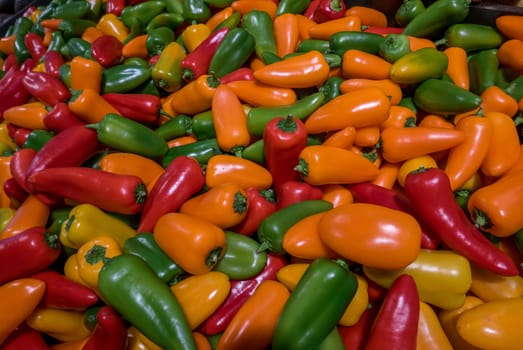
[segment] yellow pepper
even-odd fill
[[[127,346],[127,350],[162,350],[162,348],[158,346],[151,341],[146,337],[137,329],[133,326],[130,326],[127,331],[127,340],[128,338]]]
[[[127,239],[133,237],[137,234],[136,230],[124,222],[107,213],[92,204],[83,203],[77,205],[70,210],[68,218],[61,227],[60,238],[62,244],[72,248],[78,249],[88,241],[96,237],[105,236],[111,237],[118,242],[119,246],[122,247]]]
[[[7,225],[13,216],[15,212],[15,209],[7,207],[1,207],[0,210],[0,232],[4,230],[4,229]]]
[[[523,279],[520,275],[510,276],[504,276],[493,273],[474,264],[471,265],[472,271],[472,282],[470,291],[485,302],[503,299],[507,299],[519,297],[523,297]]]
[[[454,350],[451,343],[442,327],[437,315],[433,308],[427,303],[420,301],[420,312],[418,325],[417,342],[417,350]]]
[[[186,27],[181,34],[183,43],[186,49],[190,52],[194,51],[211,33],[209,26],[203,23],[195,23],[197,24],[192,24]]]
[[[284,285],[291,291],[294,290],[300,279],[309,265],[309,263],[291,263],[284,266],[278,270],[276,277],[277,280]]]
[[[11,155],[7,155],[9,156],[0,156],[0,183],[4,184],[3,183],[12,176],[11,174],[10,167]],[[4,208],[6,207],[10,207],[11,205],[11,201],[10,199],[5,192],[2,185],[0,189],[0,207]]]
[[[110,13],[107,13],[101,16],[97,22],[96,27],[100,30],[105,34],[114,36],[115,37],[122,42],[126,39],[129,34],[129,30],[125,24],[114,14]]]
[[[192,275],[171,286],[171,290],[178,300],[186,316],[190,326],[193,330],[197,327],[215,311],[223,302],[230,292],[230,282],[228,276],[221,272],[215,271],[211,271],[206,273],[198,275]]]
[[[41,307],[34,311],[26,320],[27,325],[32,328],[48,335],[62,342],[67,342],[83,340],[91,334],[91,330],[87,328],[84,322],[85,315],[83,311]]]
[[[151,72],[151,76],[156,86],[168,93],[171,93],[181,88],[182,84],[182,75],[180,62],[186,55],[184,48],[180,44],[174,41],[165,46],[165,47],[162,51],[157,61],[154,65]]]
[[[78,273],[80,278],[84,281],[86,285],[96,291],[98,290],[98,278],[100,271],[104,265],[106,259],[122,254],[122,250],[116,240],[108,236],[99,236],[88,241],[81,246],[75,254],[78,265]]]
[[[416,259],[410,264],[403,269],[395,270],[385,270],[370,268],[363,266],[364,274],[371,280],[383,287],[390,288],[394,280],[400,275],[404,273],[411,275],[416,282],[419,294],[421,300],[439,308],[446,309],[452,309],[457,308],[463,305],[465,299],[465,295],[470,288],[472,280],[470,264],[466,258],[451,251],[445,250],[433,250],[421,249]]]
[[[77,259],[76,254],[71,254],[66,260],[64,264],[64,275],[69,279],[73,281],[88,287],[88,286],[81,278],[79,274],[79,268]]]
[[[0,123],[0,142],[7,144],[13,150],[17,148],[17,145],[9,135],[9,132],[7,127],[7,123],[8,122],[4,121]]]

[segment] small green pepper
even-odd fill
[[[268,63],[264,57],[265,53],[277,55],[277,50],[272,19],[266,11],[256,10],[251,10],[242,17],[242,28],[243,28],[252,35],[255,41],[255,53],[257,57],[261,59],[266,63]]]
[[[147,36],[145,44],[148,52],[150,56],[154,56],[160,54],[164,49],[167,45],[175,40],[175,35],[174,30],[166,26],[159,26],[161,27],[156,27],[147,32]]]
[[[183,24],[184,20],[183,16],[179,13],[174,13],[164,12],[157,15],[149,21],[145,29],[145,33],[151,33],[155,29],[161,27],[166,27],[172,30],[175,30]]]
[[[402,4],[398,7],[395,13],[395,17],[396,23],[398,23],[401,27],[405,27],[412,19],[424,11],[426,8],[422,0],[404,0]]]
[[[241,21],[242,17],[242,15],[238,12],[234,12],[234,13],[225,19],[217,25],[213,31],[216,31],[223,28],[228,28],[230,29],[238,27]]]
[[[410,46],[410,42],[408,36],[404,34],[396,34],[392,33],[387,35],[385,39],[379,46],[379,50],[378,54],[382,57],[388,62],[393,63],[402,57],[411,52]]]
[[[311,2],[311,0],[280,0],[278,3],[276,14],[277,16],[286,13],[296,14],[300,14],[302,13],[307,9]]]
[[[500,32],[495,27],[487,25],[472,23],[457,23],[447,28],[443,39],[436,42],[436,45],[440,44],[445,44],[449,47],[458,47],[462,48],[468,52],[481,50],[494,49],[500,46],[504,39]]]
[[[338,76],[333,76],[328,78],[320,88],[320,92],[321,92],[325,95],[325,99],[324,103],[329,101],[338,96],[341,95],[340,85],[344,80],[342,77]]]
[[[30,132],[22,147],[25,148],[31,148],[37,151],[41,149],[45,144],[53,138],[55,134],[52,132],[47,130],[43,130],[35,129]]]
[[[249,58],[254,53],[255,47],[255,39],[248,31],[240,27],[230,29],[219,44],[211,60],[208,71],[210,72],[219,78],[241,67]]]
[[[83,18],[87,14],[90,9],[90,3],[86,1],[85,2],[81,1],[71,1],[60,5],[54,8],[53,12],[52,17],[60,19],[78,19]]]
[[[211,157],[218,154],[223,154],[217,142],[216,138],[212,139],[208,139],[202,140],[179,146],[170,148],[167,153],[162,160],[162,165],[165,169],[176,157],[183,155],[196,159],[201,165],[205,165]]]
[[[202,0],[184,0],[183,5],[183,14],[186,21],[190,23],[194,21],[200,23],[207,21],[211,16],[211,11],[208,5]]]
[[[157,15],[163,12],[165,8],[165,3],[160,0],[149,0],[132,5],[126,6],[122,11],[120,15],[121,20],[127,27],[131,26],[133,22],[133,18],[139,19],[144,29],[152,19]]]
[[[299,42],[299,43],[296,50],[298,52],[307,52],[313,50],[321,52],[329,52],[330,50],[330,44],[329,40],[319,39],[304,39]]]
[[[80,38],[86,29],[90,27],[96,27],[97,22],[91,20],[83,19],[63,19],[58,26],[58,30],[62,32],[64,39],[67,40],[74,37]]]
[[[212,114],[212,110],[208,110],[197,114],[192,117],[192,135],[196,137],[197,140],[203,140],[207,139],[216,138],[216,134],[214,126]]]
[[[75,57],[79,56],[87,58],[91,58],[91,45],[92,44],[80,37],[73,37],[68,39],[65,43],[61,48],[60,52],[64,57],[65,59],[70,60]]]
[[[385,37],[379,34],[368,32],[346,31],[342,31],[334,34],[329,38],[330,47],[330,51],[342,57],[345,52],[350,49],[355,49],[378,55],[380,45],[385,39]]]
[[[468,65],[470,84],[470,91],[479,95],[487,88],[495,84],[499,67],[499,61],[497,57],[497,49],[488,49],[470,54],[468,60]]]
[[[505,89],[506,92],[517,101],[519,101],[522,97],[523,99],[523,75],[519,75],[518,77],[511,81]]]
[[[151,73],[148,67],[142,67],[134,65],[125,65],[121,64],[112,66],[103,70],[102,75],[102,85],[101,87],[102,93],[121,93],[128,92],[139,86],[143,83],[151,79]]]
[[[192,123],[192,118],[187,115],[181,114],[169,120],[161,125],[155,129],[155,132],[161,136],[165,140],[169,140],[174,138],[183,136],[187,135],[191,133]]]

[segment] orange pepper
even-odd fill
[[[397,175],[399,171],[399,167],[401,163],[392,163],[383,161],[378,169],[378,174],[372,183],[385,188],[392,189],[397,179]]]
[[[117,152],[112,153],[108,153],[101,158],[98,165],[101,170],[118,174],[128,174],[135,175],[141,178],[144,184],[147,186],[164,170],[162,166],[153,160],[149,158],[133,153]]]
[[[391,106],[398,105],[403,97],[403,92],[399,84],[395,82],[388,78],[386,79],[381,79],[377,80],[373,79],[357,78],[351,78],[343,81],[340,85],[340,90],[343,94],[352,91],[362,88],[367,87],[376,87],[380,89],[389,97]]]
[[[47,28],[44,27],[43,29],[44,31],[43,38],[42,40],[45,47],[49,47],[51,41],[51,37],[54,30]]]
[[[376,80],[389,79],[389,72],[392,64],[380,56],[360,50],[355,49],[351,49],[344,52],[342,59],[342,76],[347,79],[356,78],[372,79]]]
[[[351,191],[346,187],[342,185],[336,184],[326,185],[322,186],[323,195],[322,199],[332,203],[333,207],[337,207],[341,205],[350,203],[355,202]]]
[[[385,27],[388,25],[388,20],[386,15],[381,11],[375,8],[367,6],[361,6],[355,5],[346,10],[345,16],[358,16],[361,20],[362,25],[366,26],[370,26]]]
[[[46,105],[42,102],[38,101],[29,102],[11,107],[5,110],[3,114],[3,119],[8,123],[10,123],[19,127],[30,129],[41,129],[45,130],[46,128],[45,124],[43,120],[47,113]]]
[[[4,53],[6,55],[14,54],[15,52],[15,41],[16,35],[12,35],[8,36],[4,36],[0,38],[0,52]]]
[[[277,5],[273,1],[263,0],[247,0],[249,1],[241,0],[237,0],[232,2],[230,6],[232,7],[235,12],[239,12],[242,16],[249,12],[253,10],[257,10],[267,12],[272,20],[276,17]]]
[[[514,117],[518,111],[518,103],[513,97],[508,94],[501,88],[495,85],[493,85],[488,87],[481,93],[480,97],[482,101],[479,107],[483,115],[490,112],[501,112],[506,114],[510,116],[510,117]]]
[[[363,147],[355,145],[351,146],[351,151],[358,155],[363,157],[369,160],[375,167],[379,169],[383,160],[382,156],[378,150],[377,145],[369,147]]]
[[[205,335],[199,332],[194,331],[193,334],[193,336],[197,346],[197,350],[212,350],[211,346],[209,341]]]
[[[388,118],[379,126],[382,130],[388,127],[412,127],[416,126],[417,115],[412,109],[402,106],[394,105],[390,107],[389,114]]]
[[[182,87],[171,94],[170,101],[172,110],[177,114],[186,114],[193,115],[207,110],[211,107],[214,94],[219,83],[218,79],[213,76],[208,74],[205,74],[200,76],[196,79],[186,84]]]
[[[46,227],[51,211],[50,206],[41,201],[37,196],[30,194],[21,204],[17,209],[13,216],[2,232],[0,234],[0,239],[8,238],[32,227]]]
[[[82,39],[92,44],[95,40],[103,35],[105,35],[101,30],[96,27],[89,27],[84,30],[84,31],[81,36]]]
[[[410,50],[412,51],[416,51],[422,48],[430,47],[431,48],[436,48],[436,47],[433,41],[429,39],[420,37],[412,36],[409,35],[408,37],[410,44]]]
[[[505,175],[513,174],[523,171],[523,143],[520,147],[519,156],[517,162],[509,169]]]
[[[462,48],[457,46],[455,47],[448,47],[443,51],[446,55],[448,59],[448,66],[446,72],[449,77],[450,77],[454,84],[468,91],[470,87],[470,80],[467,59],[467,52]]]
[[[379,125],[387,119],[390,107],[390,100],[386,94],[382,90],[377,87],[366,87],[351,91],[340,95],[327,102],[314,111],[304,122],[306,128],[309,133],[314,134],[336,130],[340,130],[348,126],[352,126],[356,128],[367,126]]]
[[[75,98],[70,100],[68,104],[69,109],[81,119],[89,123],[96,123],[102,120],[106,114],[116,114],[120,115],[120,113],[108,102],[95,90],[88,88],[82,90],[80,94]]]
[[[273,179],[271,173],[263,166],[253,161],[243,158],[228,154],[221,154],[213,156],[208,160],[205,173],[205,183],[208,188],[212,188],[227,183],[233,183],[241,188],[245,189],[249,187],[253,187],[267,189],[271,187]]]
[[[185,136],[181,136],[167,141],[167,144],[169,148],[171,148],[196,142],[198,140],[192,135],[187,135]]]
[[[503,34],[507,37],[511,39],[516,39],[523,40],[523,17],[519,15],[501,15],[496,18],[495,23],[497,29]]]
[[[371,147],[376,146],[380,139],[380,128],[377,126],[367,126],[365,127],[357,128],[355,137],[354,142],[354,146],[365,147]]]
[[[296,14],[289,13],[285,13],[276,17],[273,22],[274,34],[277,51],[276,52],[279,57],[283,57],[288,54],[293,53],[296,49],[299,39],[300,35],[299,30],[299,22]]]
[[[253,72],[260,69],[265,67],[266,65],[263,61],[263,60],[257,57],[253,57],[250,61],[249,63],[249,67]]]
[[[441,128],[454,129],[455,125],[450,121],[446,118],[440,115],[431,114],[427,114],[419,121],[418,126],[423,127],[432,127]]]
[[[277,281],[267,280],[261,283],[256,289],[254,293],[240,308],[230,322],[221,336],[216,349],[219,350],[241,350],[245,349],[260,350],[266,349],[271,343],[275,328],[282,310],[290,295],[289,291],[284,285]]]
[[[221,9],[212,15],[205,23],[209,28],[212,31],[214,31],[216,27],[226,19],[233,15],[234,11],[234,9],[230,6],[228,6],[222,9]]]
[[[206,39],[211,33],[211,29],[207,25],[203,23],[194,23],[196,24],[191,24],[184,28],[181,34],[181,36],[184,46],[188,52],[192,52],[198,47],[200,43]]]
[[[205,220],[194,216],[181,213],[167,213],[160,217],[155,225],[153,233],[156,241],[162,250],[185,271],[191,274],[203,274],[212,270],[213,268],[225,253],[226,245],[226,236],[224,231],[220,227]]]
[[[248,206],[248,201],[246,193],[244,189],[235,183],[223,183],[211,188],[206,192],[195,196],[186,201],[179,209],[180,213],[194,216],[207,221],[224,229],[238,224],[246,217]]]
[[[296,17],[298,21],[299,31],[299,41],[306,39],[310,39],[311,38],[309,32],[310,28],[318,23],[301,14],[296,14]]]
[[[454,350],[451,343],[442,327],[437,315],[432,306],[420,300],[420,311],[418,327],[417,342],[417,350]]]
[[[236,80],[225,84],[230,87],[242,102],[255,106],[273,107],[294,104],[297,100],[296,91],[290,88],[276,87],[252,80]]]
[[[489,271],[471,263],[472,281],[470,292],[478,297],[485,302],[503,299],[517,298],[523,296],[523,277],[518,275],[514,276],[502,276]]]
[[[361,31],[362,26],[361,19],[357,16],[350,15],[316,24],[310,27],[308,32],[311,39],[329,40],[330,37],[335,33],[342,31]]]
[[[55,18],[48,18],[40,21],[40,25],[45,28],[47,28],[53,30],[59,30],[59,27],[63,19]]]
[[[18,326],[22,325],[27,318],[35,309],[43,297],[46,287],[45,282],[37,279],[29,278],[21,278],[6,283],[0,286],[0,344],[2,344],[7,338]]]
[[[435,160],[432,156],[428,155],[422,155],[417,157],[411,158],[401,163],[399,168],[397,177],[397,181],[400,186],[404,187],[405,180],[408,174],[413,171],[416,171],[422,168],[426,169],[431,168],[437,168],[438,166]]]
[[[98,61],[91,59],[85,58],[81,56],[75,56],[71,61],[71,88],[78,91],[86,89],[90,89],[100,94],[103,67]]]
[[[351,149],[354,143],[356,135],[356,129],[352,126],[348,126],[340,130],[332,132],[327,134],[322,144],[325,146],[336,147],[344,149]]]
[[[143,34],[135,37],[131,39],[124,44],[122,48],[122,57],[124,58],[137,57],[145,59],[149,58],[149,53],[146,46],[146,43],[148,35],[147,34]]]

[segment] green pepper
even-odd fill
[[[301,14],[307,9],[311,2],[311,0],[280,0],[278,3],[276,14],[278,16],[286,13],[297,14]]]
[[[430,78],[439,78],[446,72],[448,64],[448,56],[435,48],[430,47],[426,47],[407,53],[394,62],[390,68],[390,79],[401,84],[413,84],[418,83]]]
[[[98,322],[96,317],[99,310],[100,310],[101,306],[97,305],[98,306],[94,306],[87,308],[84,314],[84,323],[87,328],[88,329],[92,331],[95,329]]]
[[[513,80],[520,76],[520,73],[513,69],[512,68],[500,66],[497,71],[495,85],[503,89],[506,89],[510,84]]]
[[[131,23],[128,27],[129,29],[128,34],[122,43],[125,44],[127,43],[138,36],[144,34],[145,29],[141,22],[138,18],[134,17],[130,19]]]
[[[257,57],[261,59],[266,63],[264,56],[265,53],[277,55],[277,51],[274,33],[273,22],[267,11],[255,10],[251,10],[243,16],[241,24],[246,31],[251,34],[255,42],[255,53]]]
[[[241,21],[242,17],[240,13],[238,12],[234,12],[234,13],[225,19],[217,25],[213,31],[216,31],[223,28],[228,28],[230,29],[238,27]]]
[[[348,265],[343,259],[335,261],[325,258],[317,258],[309,265],[285,304],[275,328],[272,344],[272,350],[286,350],[290,349],[301,350],[316,349],[326,339],[336,326],[339,320],[356,293],[358,282],[354,274],[349,270]]]
[[[436,45],[442,44],[451,47],[458,47],[462,48],[468,52],[481,50],[494,49],[500,46],[504,39],[500,32],[495,27],[487,25],[472,23],[459,23],[451,25],[445,32],[444,39],[436,41]]]
[[[332,203],[324,200],[304,200],[284,207],[273,213],[264,219],[260,224],[257,231],[257,236],[260,243],[261,243],[260,250],[266,249],[273,254],[284,254],[286,253],[282,245],[283,237],[290,227],[302,219],[314,214],[320,213],[332,209]]]
[[[409,108],[416,113],[418,112],[418,109],[413,100],[413,97],[411,96],[404,96],[400,101],[398,105],[401,106]]]
[[[219,44],[211,60],[208,71],[220,78],[229,73],[241,67],[250,57],[254,53],[255,47],[255,39],[248,31],[240,27],[230,29]]]
[[[267,253],[264,251],[259,251],[260,245],[257,241],[250,237],[242,234],[230,231],[225,231],[227,244],[226,250],[224,255],[213,269],[214,271],[218,271],[224,273],[232,280],[242,280],[251,278],[258,274],[265,267],[267,260]]]
[[[53,132],[46,130],[35,129],[30,132],[27,137],[22,147],[25,148],[31,148],[37,151],[41,149],[45,144],[53,138],[55,134]]]
[[[121,64],[112,66],[103,70],[102,75],[102,88],[101,86],[102,93],[121,93],[128,92],[145,82],[151,79],[151,71],[146,67],[142,67],[134,65],[123,65]]]
[[[121,151],[133,153],[147,157],[156,158],[164,156],[168,150],[168,146],[165,140],[151,129],[145,125],[128,118],[123,117],[117,114],[107,114],[100,122],[93,124],[88,124],[87,127],[97,130],[97,136],[100,142],[108,146]]]
[[[155,29],[161,27],[166,27],[172,30],[175,30],[183,24],[184,20],[183,16],[179,13],[174,13],[164,12],[157,15],[149,21],[144,31],[149,34]]]
[[[160,97],[162,97],[162,95],[155,83],[152,79],[149,79],[135,88],[130,91],[129,92],[129,93],[148,94]]]
[[[345,52],[350,49],[355,49],[378,55],[380,45],[385,39],[385,37],[379,34],[369,32],[347,31],[343,31],[333,34],[329,39],[330,51],[342,57]]]
[[[391,63],[393,63],[402,57],[411,52],[410,45],[410,41],[408,36],[404,34],[399,34],[391,33],[386,36],[384,41],[379,45],[379,50],[378,54],[386,60]]]
[[[183,14],[183,0],[161,0],[164,2],[165,6],[165,12],[170,13],[174,13]]]
[[[207,21],[211,16],[211,11],[209,7],[203,0],[184,0],[183,5],[183,14],[186,21],[190,23],[195,22],[201,23]]]
[[[53,12],[52,17],[60,19],[78,19],[82,18],[87,14],[90,9],[90,4],[86,1],[70,1],[55,7]]]
[[[68,39],[62,47],[60,51],[62,55],[63,55],[65,59],[70,60],[75,57],[79,56],[87,58],[91,58],[91,43],[85,40],[80,37],[73,37]]]
[[[180,114],[169,120],[161,125],[154,130],[159,135],[165,140],[169,140],[175,138],[187,135],[191,133],[192,123],[192,119],[189,115]]]
[[[144,232],[126,240],[123,247],[123,253],[134,255],[142,259],[154,272],[163,282],[167,283],[180,276],[186,273],[166,254],[161,249],[156,242],[152,233],[148,232]]]
[[[212,110],[208,110],[197,114],[192,117],[192,135],[196,137],[197,140],[203,140],[207,139],[216,138],[216,134],[212,117]]]
[[[174,30],[166,26],[161,26],[153,29],[148,33],[145,44],[148,52],[150,56],[154,56],[160,54],[167,45],[175,40],[175,35]]]
[[[51,36],[47,51],[61,51],[62,47],[64,46],[66,42],[61,32],[59,31],[52,31]]]
[[[463,188],[465,189],[454,190],[454,196],[458,204],[467,214],[468,216],[468,209],[467,204],[471,194],[472,194],[472,190]]]
[[[401,27],[405,27],[412,19],[424,11],[426,8],[422,0],[403,0],[402,4],[398,7],[395,13],[395,17],[396,23],[398,23]]]
[[[60,207],[52,210],[50,214],[49,222],[47,230],[52,233],[59,235],[61,230],[62,224],[67,221],[69,217],[69,213],[71,209],[70,207]]]
[[[71,66],[69,62],[66,62],[59,67],[59,72],[60,78],[68,88],[71,88]]]
[[[321,92],[316,92],[300,99],[292,105],[279,106],[275,107],[263,107],[263,106],[251,108],[247,114],[247,123],[250,134],[254,136],[262,136],[266,124],[271,120],[277,117],[282,116],[291,115],[303,121],[307,117],[320,106],[322,105],[325,99],[325,95]]]
[[[176,157],[183,155],[196,159],[201,165],[205,165],[211,157],[215,155],[222,154],[222,152],[215,138],[211,139],[207,139],[198,141],[191,143],[170,148],[165,155],[162,160],[162,165],[165,169]]]
[[[33,26],[33,22],[28,18],[23,16],[17,18],[13,26],[14,36],[15,34],[14,49],[15,55],[18,63],[21,64],[27,59],[31,57],[30,53],[25,43],[24,39],[25,35],[31,31]]]
[[[413,100],[417,107],[422,109],[427,112],[432,113],[446,115],[453,115],[466,112],[471,111],[478,107],[482,101],[479,95],[462,88],[452,83],[443,80],[431,78],[424,81],[415,88],[414,93]]]
[[[146,59],[139,57],[132,56],[134,57],[129,57],[124,59],[124,61],[120,64],[125,65],[135,65],[141,67],[149,67],[149,63]]]
[[[441,30],[445,29],[451,25],[462,21],[467,17],[469,10],[470,0],[437,0],[432,3],[423,11],[414,17],[404,28],[403,33],[407,35],[419,37],[427,37]]]
[[[185,55],[185,50],[180,44],[175,41],[168,44],[162,51],[157,61],[154,65],[151,72],[152,79],[158,88],[167,92],[173,92],[179,89],[182,84],[182,75],[181,62]]]
[[[212,6],[213,7],[222,9],[227,7],[231,5],[234,0],[204,0],[205,3]]]
[[[159,278],[149,266],[139,257],[129,254],[122,254],[108,260],[104,265],[99,274],[99,290],[104,301],[113,307],[128,321],[138,329],[146,337],[159,346],[167,350],[193,350],[197,349],[188,321],[179,303],[167,284]]]
[[[322,85],[319,90],[325,95],[325,99],[324,103],[325,103],[340,95],[341,95],[340,85],[344,80],[342,77],[338,76],[332,76],[327,79]]]
[[[146,27],[149,22],[157,15],[163,12],[165,8],[165,3],[160,0],[149,0],[147,1],[141,2],[134,5],[130,5],[123,8],[121,12],[120,17],[122,21],[127,27],[131,26],[133,22],[133,18],[139,19],[143,27]]]
[[[469,55],[468,61],[468,65],[470,84],[470,91],[479,95],[487,88],[495,84],[499,67],[499,61],[497,57],[497,49],[487,49]]]
[[[340,334],[337,327],[334,327],[330,333],[325,337],[321,343],[318,348],[318,350],[346,350],[345,345],[343,339]]]
[[[259,138],[261,139],[256,140],[246,147],[241,151],[241,157],[255,162],[260,164],[265,165],[264,146],[263,138]]]
[[[304,39],[299,42],[299,43],[296,49],[297,52],[306,52],[314,50],[317,51],[324,53],[322,52],[329,52],[330,50],[330,44],[329,40],[319,39]]]
[[[96,27],[97,22],[91,20],[83,19],[63,19],[58,26],[58,30],[62,32],[64,39],[67,40],[74,37],[80,38],[86,29],[90,27]]]
[[[520,76],[511,81],[505,89],[505,92],[511,96],[511,97],[517,101],[521,100],[523,97],[523,75],[520,75]]]

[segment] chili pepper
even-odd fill
[[[420,219],[424,221],[433,232],[441,238],[443,243],[479,266],[502,275],[517,275],[517,269],[511,259],[497,248],[484,236],[480,233],[468,219],[455,200],[450,185],[450,181],[444,170],[437,168],[431,168],[424,171],[410,173],[405,180],[405,191]],[[429,210],[426,202],[420,198],[432,193],[429,191],[437,191],[437,195],[433,195]],[[451,230],[444,229],[450,225]],[[435,207],[440,208],[435,212]]]
[[[57,78],[43,72],[27,72],[23,79],[23,83],[26,90],[34,97],[49,105],[54,105],[59,102],[63,102],[69,99],[71,95],[68,88]]]
[[[1,313],[0,342],[2,345],[8,337],[19,325],[23,323],[26,319],[36,308],[43,296],[45,289],[45,285],[42,281],[30,278],[18,278],[20,279],[8,280],[1,284],[0,291],[1,299],[0,308],[3,312]]]
[[[361,31],[344,31],[333,34],[329,39],[330,50],[340,56],[343,56],[344,52],[350,49],[356,49],[370,53],[377,54],[379,51],[379,46],[385,39],[385,37],[379,34]]]
[[[112,349],[120,349],[126,347],[127,333],[126,325],[120,314],[113,308],[109,305],[104,305],[96,312],[96,326],[89,338],[82,348],[86,350],[91,349],[98,349],[101,347],[108,347]]]
[[[417,107],[429,113],[440,114],[444,115],[464,113],[476,109],[481,103],[481,98],[476,94],[466,90],[458,86],[453,83],[437,79],[429,78],[419,84],[414,91],[413,100]]]
[[[4,112],[4,119],[5,121],[18,127],[32,130],[37,129],[44,129],[43,120],[47,111],[43,102],[39,101],[33,101],[35,102],[30,102],[20,105],[11,107]]]
[[[67,107],[67,103],[63,102],[58,102],[50,108],[44,118],[44,123],[46,128],[57,133],[61,132],[70,127],[75,126],[81,126],[85,124]]]
[[[103,94],[108,93],[121,93],[128,92],[139,86],[143,83],[147,81],[152,77],[152,72],[148,69],[149,68],[129,65],[115,65],[103,70],[102,75],[102,82],[101,90]]]
[[[343,53],[341,71],[343,77],[348,79],[357,78],[361,78],[379,80],[389,78],[389,72],[391,69],[392,64],[384,58],[378,55],[368,53],[360,50],[350,49]]]
[[[503,34],[507,37],[511,39],[522,39],[523,37],[519,30],[519,25],[522,19],[516,15],[505,14],[507,15],[502,15],[496,18],[495,23],[496,28]]]
[[[495,84],[495,78],[499,65],[499,61],[497,57],[497,49],[489,49],[487,50],[483,50],[469,55],[468,61],[468,65],[470,84],[470,91],[479,95],[487,88]]]
[[[4,238],[0,241],[0,253],[2,261],[1,267],[0,280],[4,283],[19,278],[26,277],[33,273],[50,266],[60,256],[61,248],[57,236],[46,232],[45,227],[31,227],[10,237]],[[24,250],[24,254],[19,253]]]
[[[74,341],[78,341],[89,336],[90,332],[84,324],[84,312],[82,311],[48,308],[39,307],[27,318],[26,322],[28,326],[58,340],[63,342]]]
[[[64,38],[67,41],[72,38],[79,38],[86,28],[91,27],[97,27],[97,22],[87,19],[61,19],[57,29],[61,31]]]
[[[36,150],[29,148],[27,149],[21,149],[16,152],[10,157],[9,164],[9,168],[10,174],[25,191],[29,192],[25,184],[25,179],[27,172],[27,170],[34,157],[36,153]]]
[[[242,27],[254,38],[255,46],[254,53],[255,51],[256,56],[266,62],[264,54],[276,54],[277,52],[273,22],[269,14],[264,11],[255,9],[246,13],[242,18]]]
[[[3,344],[3,349],[8,350],[14,350],[22,348],[26,349],[37,350],[48,350],[49,348],[41,332],[35,330],[28,327],[23,328],[19,327],[14,331],[10,334]]]
[[[3,183],[3,191],[10,201],[12,206],[17,208],[27,199],[29,195],[18,183],[13,177],[6,179]]]
[[[198,162],[186,156],[178,156],[171,161],[155,183],[145,203],[137,230],[138,232],[151,231],[154,227],[158,219],[164,214],[178,210],[188,199],[201,190],[205,182],[205,178]]]
[[[145,43],[147,51],[151,57],[152,56],[159,55],[168,44],[174,41],[175,37],[174,31],[170,28],[163,26],[161,26],[150,31],[147,35]]]
[[[275,329],[271,345],[276,349],[292,348],[299,349],[307,349],[321,343],[336,325],[339,319],[355,294],[357,287],[357,280],[353,273],[349,271],[347,265],[343,260],[332,261],[324,258],[319,258],[312,262],[289,297],[283,308]],[[321,300],[322,309],[313,306],[319,305]],[[322,288],[313,287],[321,284]],[[308,332],[301,332],[306,328]]]
[[[394,81],[403,84],[413,84],[421,82],[431,78],[438,78],[446,71],[448,64],[448,56],[434,48],[427,47],[407,53],[393,63],[390,69],[390,78]],[[430,65],[425,63],[431,61]]]
[[[329,40],[319,39],[303,39],[303,40],[299,42],[296,48],[297,53],[298,52],[306,52],[314,50],[319,51],[323,53],[329,52],[330,50],[330,45]]]
[[[44,227],[48,221],[50,212],[50,205],[41,200],[39,196],[33,195],[29,195],[20,205],[13,216],[0,235],[1,238],[7,238],[34,227]]]
[[[248,31],[242,28],[231,28],[225,35],[218,45],[209,64],[208,73],[213,74],[219,78],[241,67],[255,50],[255,39]]]
[[[155,29],[164,26],[172,30],[178,29],[183,23],[184,19],[181,13],[171,12],[164,12],[157,15],[151,19],[145,28],[145,32],[148,33],[152,32]]]
[[[162,51],[157,62],[154,65],[151,74],[152,79],[159,88],[167,92],[173,92],[179,89],[182,83],[181,62],[185,56],[185,52],[181,45],[174,41],[166,46]]]
[[[461,47],[467,52],[491,49],[494,49],[499,47],[503,41],[503,38],[501,34],[495,27],[483,24],[469,23],[457,23],[448,27],[445,31],[443,39],[436,42],[436,44],[445,44],[449,47]],[[482,40],[477,40],[480,36]]]
[[[123,23],[128,27],[130,27],[132,23],[132,18],[139,18],[144,28],[156,15],[157,15],[163,12],[166,6],[163,1],[155,0],[151,1],[142,2],[126,6],[122,11],[120,15]]]
[[[5,75],[0,79],[0,97],[1,95],[0,111],[3,121],[3,116],[4,112],[10,108],[23,104],[29,101],[31,95],[26,89],[23,82],[25,75],[25,73],[13,67],[7,71]]]
[[[40,60],[45,53],[47,49],[43,42],[43,38],[39,35],[33,32],[28,32],[24,37],[24,42],[29,52],[32,59],[37,62]]]
[[[293,204],[301,202],[305,200],[318,200],[323,199],[323,193],[321,189],[317,187],[301,181],[293,181],[292,180],[283,182],[276,193],[277,204],[278,210]]]
[[[31,57],[30,53],[25,43],[24,38],[26,34],[30,32],[33,25],[33,22],[29,18],[21,16],[16,19],[13,25],[13,32],[15,36],[14,45],[14,53],[18,63],[23,64],[25,60]]]
[[[394,18],[397,24],[404,28],[411,20],[422,12],[427,8],[423,2],[424,1],[416,0],[404,0],[396,10],[394,14]]]
[[[165,155],[162,160],[162,165],[166,167],[175,159],[180,156],[184,156],[188,157],[193,158],[200,164],[206,164],[209,160],[209,159],[215,155],[221,154],[223,153],[220,148],[215,137],[209,139],[205,139],[188,144],[174,147],[170,148]]]
[[[233,90],[240,100],[252,106],[263,106],[265,107],[289,105],[297,102],[297,96],[295,90],[288,88],[282,88],[269,85],[253,80],[238,80],[225,84]]]
[[[506,92],[513,98],[518,101],[520,101],[523,96],[523,78],[519,77],[514,78],[505,89],[505,93]]]
[[[180,114],[170,119],[156,128],[154,131],[161,136],[164,140],[168,140],[174,138],[184,136],[189,134],[193,134],[192,127],[193,129],[193,119],[189,116],[184,114]]]
[[[316,5],[312,14],[312,20],[318,23],[322,23],[344,17],[347,9],[345,3],[342,1],[320,0]]]

